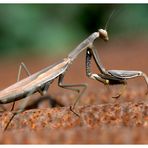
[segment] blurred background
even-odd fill
[[[148,32],[148,4],[0,4],[0,57],[14,57],[28,55],[26,56],[35,55],[58,55],[62,53],[66,53],[71,51],[78,44],[90,34],[95,31],[99,28],[104,28],[107,21],[113,10],[115,11],[109,23],[108,28],[109,36],[111,39],[118,38],[126,37],[130,38],[134,38],[138,36],[145,36]]]

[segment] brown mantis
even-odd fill
[[[36,73],[31,75],[25,65],[22,63],[19,70],[18,78],[18,82],[1,91],[0,94],[0,104],[4,104],[16,101],[21,99],[26,98],[26,100],[24,104],[21,108],[21,109],[13,113],[13,115],[10,120],[8,124],[6,125],[5,130],[6,130],[9,124],[15,115],[23,111],[24,111],[27,101],[29,96],[37,92],[39,92],[42,96],[46,94],[48,89],[50,85],[54,80],[54,79],[59,78],[58,83],[60,87],[78,92],[79,94],[73,105],[74,106],[70,106],[70,110],[74,113],[79,116],[74,110],[77,103],[84,92],[86,90],[87,86],[86,84],[63,84],[64,76],[70,65],[77,57],[83,50],[86,50],[86,73],[88,77],[109,85],[116,84],[126,84],[126,80],[132,78],[140,76],[143,76],[145,79],[148,86],[148,80],[147,75],[140,71],[132,71],[110,70],[105,70],[105,69],[101,63],[99,58],[93,45],[94,40],[98,38],[100,38],[104,40],[104,41],[108,41],[108,36],[107,31],[103,29],[99,29],[98,32],[93,33],[81,43],[69,54],[67,58],[65,58],[59,62],[48,67]],[[91,58],[93,57],[95,61],[97,66],[101,73],[99,74],[92,74],[91,71]],[[26,78],[20,81],[19,80],[20,75],[22,67],[24,67],[24,68],[29,76],[29,77]],[[78,88],[82,88],[82,89],[81,93]],[[14,106],[14,102],[13,105],[12,110]],[[118,98],[121,95],[119,94]]]
[[[19,70],[17,81],[16,83],[1,91],[0,92],[0,104],[4,104],[13,102],[21,99],[26,98],[26,100],[20,110],[16,111],[11,118],[5,129],[6,130],[10,122],[16,114],[17,114],[23,111],[27,103],[28,97],[33,94],[37,92],[39,92],[42,96],[46,94],[48,89],[50,85],[53,81],[54,79],[59,78],[58,83],[59,86],[63,88],[75,91],[79,93],[79,94],[76,100],[73,105],[73,106],[70,107],[71,111],[78,115],[74,110],[75,106],[82,95],[86,89],[87,85],[85,84],[63,84],[63,81],[65,73],[68,69],[70,65],[82,51],[86,49],[91,47],[95,39],[99,37],[103,39],[104,40],[108,40],[107,32],[103,29],[99,29],[98,32],[93,33],[81,43],[69,54],[67,58],[65,58],[57,63],[50,66],[36,73],[31,75],[24,63],[21,63]],[[20,76],[22,68],[24,68],[26,72],[29,76],[26,78],[19,81]],[[80,93],[80,89],[77,88],[82,88],[82,90]],[[13,104],[12,111],[14,107],[14,103]]]

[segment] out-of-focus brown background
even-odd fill
[[[47,5],[2,5],[1,3],[0,8],[0,32],[0,54],[1,58],[0,67],[0,90],[16,82],[19,65],[23,61],[26,65],[31,73],[37,72],[43,68],[52,64],[63,58],[67,57],[68,53],[72,51],[78,44],[99,28],[104,28],[106,22],[113,10],[116,10],[109,23],[108,29],[107,29],[110,40],[108,42],[104,42],[99,39],[95,40],[95,45],[98,51],[99,56],[106,69],[133,70],[140,70],[148,74],[148,52],[147,31],[148,17],[146,16],[148,9],[148,5],[102,5],[98,4],[92,5],[69,5],[63,4],[55,5],[51,4]],[[124,93],[117,102],[111,97],[118,94],[120,86],[116,86],[110,87],[111,92],[109,94],[107,87],[99,82],[87,78],[85,72],[85,50],[78,57],[69,68],[65,76],[65,83],[87,83],[88,85],[86,92],[81,99],[79,105],[96,105],[112,103],[117,103],[121,106],[128,102],[134,102],[132,103],[143,102],[146,107],[148,98],[145,94],[147,88],[146,84],[142,78],[136,78],[128,81],[128,85]],[[19,141],[15,140],[8,136],[12,134],[10,129],[5,135],[0,135],[1,143],[81,143],[137,143],[133,136],[138,135],[145,135],[147,127],[147,119],[141,119],[146,127],[141,126],[141,129],[135,129],[135,131],[129,126],[123,126],[119,131],[124,132],[120,140],[116,139],[111,139],[110,134],[114,134],[114,137],[118,137],[117,126],[109,128],[97,129],[101,127],[91,129],[84,127],[80,127],[69,128],[66,134],[75,133],[70,139],[63,141],[58,137],[65,131],[56,131],[56,134],[52,134],[54,130],[50,133],[51,139],[44,140],[40,137],[36,136],[40,133],[33,133],[32,137],[34,140],[26,142],[23,138]],[[65,106],[70,106],[74,101],[77,94],[71,91],[62,89],[58,87],[56,79],[51,85],[48,92],[53,98],[57,100]],[[99,137],[99,142],[97,142],[97,139],[90,141],[87,138],[77,142],[75,138],[78,130],[82,132],[90,133],[94,136],[96,134],[95,130],[103,133],[104,137]],[[132,135],[130,140],[124,139],[122,138],[130,132]],[[94,73],[99,73],[93,61],[93,69]],[[147,143],[145,139],[140,138],[138,143]],[[54,136],[59,138],[59,142],[55,140],[51,140]],[[46,108],[49,106],[44,104],[42,108]],[[18,107],[23,101],[18,101]],[[23,73],[22,78],[26,77],[25,73]],[[5,107],[9,110],[10,104]],[[43,132],[43,137],[47,134]],[[27,135],[27,128],[25,134]],[[130,109],[129,105],[127,108]]]

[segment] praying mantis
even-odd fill
[[[78,45],[68,56],[57,63],[43,69],[42,70],[31,75],[29,71],[24,63],[21,63],[19,70],[17,81],[16,83],[1,91],[0,92],[0,104],[5,104],[13,102],[13,105],[11,110],[13,110],[15,102],[16,101],[21,99],[26,98],[23,105],[22,106],[18,111],[13,111],[13,115],[4,129],[4,131],[6,130],[14,116],[19,113],[24,111],[29,97],[33,94],[37,92],[42,96],[43,96],[48,93],[47,92],[49,87],[56,78],[58,78],[58,86],[67,89],[75,91],[79,94],[74,103],[70,108],[71,111],[78,116],[79,116],[79,114],[75,112],[75,107],[81,97],[85,91],[87,87],[87,85],[83,83],[84,84],[64,84],[63,82],[65,74],[72,63],[82,51],[86,50],[86,75],[90,78],[98,81],[104,84],[108,85],[112,85],[121,84],[126,85],[128,79],[129,79],[142,76],[145,80],[148,87],[148,78],[146,74],[141,71],[137,71],[117,70],[106,70],[103,65],[102,65],[93,42],[98,38],[103,39],[101,40],[107,41],[109,40],[107,31],[104,29],[99,29],[98,31],[93,33],[87,38]],[[94,59],[98,69],[100,72],[99,74],[93,73],[91,71],[91,61],[92,57]],[[23,79],[19,81],[22,68],[24,68],[28,76],[28,77]],[[116,98],[120,97],[120,93]],[[81,92],[80,88],[82,88]]]

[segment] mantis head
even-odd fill
[[[100,39],[101,37],[104,41],[108,41],[109,39],[107,31],[103,29],[99,29],[98,31],[100,35]]]
[[[100,37],[101,38],[105,41],[108,41],[109,39],[107,31],[108,26],[111,19],[116,9],[114,9],[107,20],[106,24],[105,25],[105,29],[100,29],[98,30]]]

